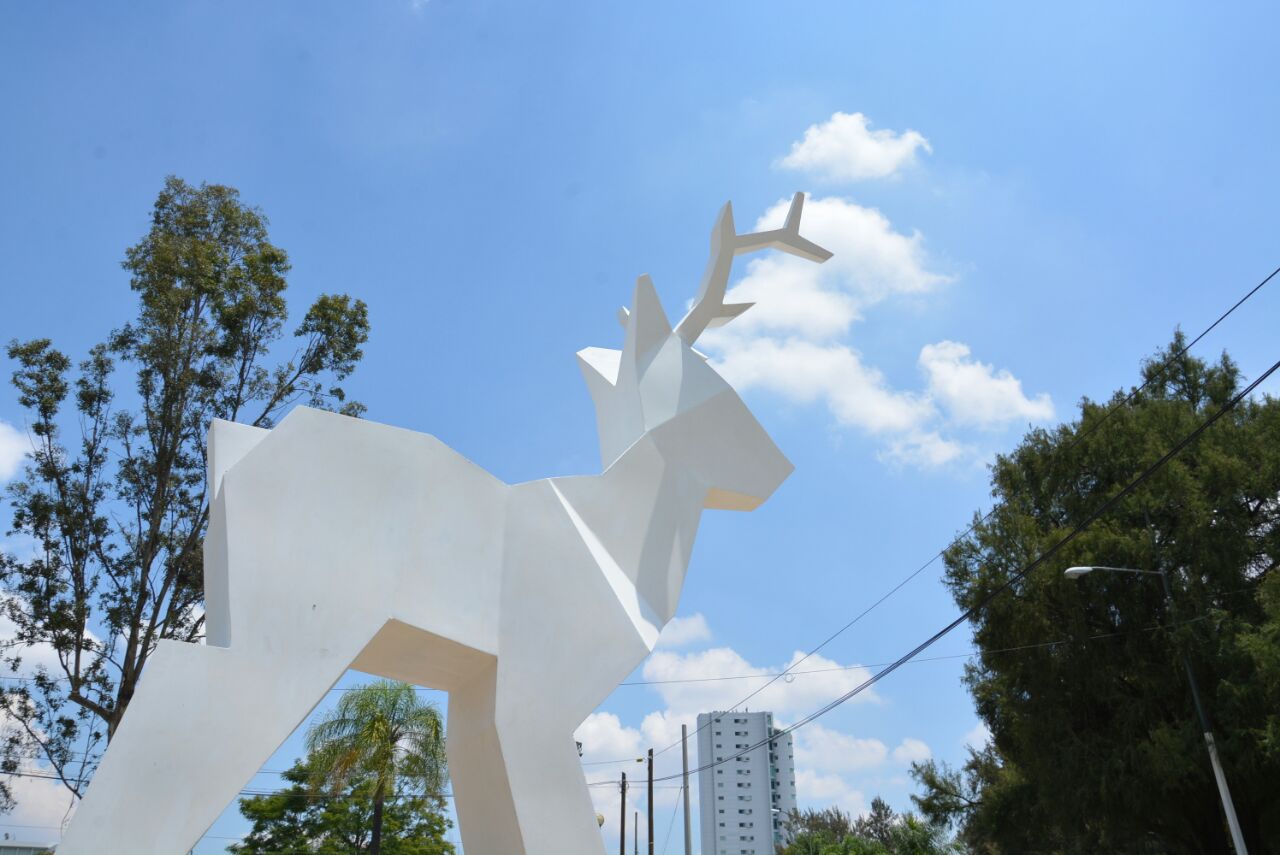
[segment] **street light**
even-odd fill
[[[1223,809],[1225,813],[1233,843],[1237,855],[1247,855],[1247,849],[1240,829],[1233,802],[1218,754],[1213,733],[1202,702],[1198,686],[1189,658],[1183,653],[1182,658],[1184,667],[1190,686],[1194,704],[1202,729],[1215,777]],[[1097,571],[1161,576],[1171,614],[1174,608],[1172,588],[1167,573],[1162,570],[1142,570],[1130,568],[1102,566],[1073,566],[1064,571],[1064,577],[1075,580],[1091,572]]]
[[[1095,566],[1075,566],[1064,571],[1064,576],[1068,578],[1075,579],[1080,577],[1093,571],[1101,571],[1116,572],[1149,575],[1163,575],[1162,571],[1151,571],[1117,567]]]

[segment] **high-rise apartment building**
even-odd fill
[[[773,855],[777,844],[786,842],[783,820],[797,807],[792,736],[778,733],[770,712],[715,712],[698,715],[698,767],[705,767],[698,772],[702,855]]]

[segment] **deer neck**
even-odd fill
[[[594,553],[598,549],[597,562],[628,579],[650,620],[660,629],[675,613],[707,491],[690,472],[666,461],[648,434],[636,442],[599,476],[553,479],[551,483]]]

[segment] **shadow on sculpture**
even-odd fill
[[[604,474],[505,485],[431,436],[299,406],[271,431],[218,420],[208,432],[210,519],[204,550],[207,645],[161,641],[59,850],[60,855],[171,855],[187,851],[348,668],[449,691],[447,755],[464,849],[475,855],[599,855],[603,846],[572,735],[576,727],[651,651],[663,626],[674,615],[702,509],[752,510],[766,499],[793,469],[730,387],[692,346],[705,329],[731,320],[751,305],[723,303],[734,255],[771,247],[820,262],[831,255],[798,235],[803,196],[796,194],[783,229],[737,236],[727,203],[713,229],[710,260],[695,305],[673,330],[646,275],[638,281],[621,351],[589,347],[577,354],[597,411]]]

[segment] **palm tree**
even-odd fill
[[[369,853],[380,854],[384,802],[395,794],[400,783],[421,787],[427,794],[439,796],[447,780],[443,720],[434,704],[422,702],[412,685],[390,681],[379,681],[346,692],[333,711],[315,724],[308,732],[306,741],[311,760],[313,786],[335,790],[343,787],[354,778],[370,778],[373,782],[373,826]]]

